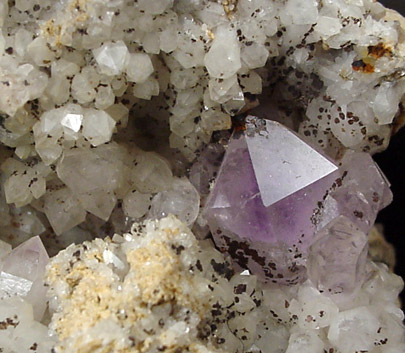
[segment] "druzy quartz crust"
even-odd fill
[[[390,137],[404,125],[405,83],[405,19],[374,0],[112,0],[0,0],[0,353],[405,353],[404,315],[397,300],[404,281],[392,272],[396,256],[375,221],[378,212],[393,200],[389,183],[371,156],[387,148]]]

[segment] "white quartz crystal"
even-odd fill
[[[234,30],[226,26],[222,26],[217,28],[214,35],[215,35],[211,48],[204,58],[204,62],[210,75],[216,78],[227,79],[236,73],[241,68],[240,53],[240,48]]]
[[[105,143],[110,141],[116,122],[109,114],[104,111],[94,109],[90,109],[85,112],[83,119],[83,135],[93,146],[97,146]]]
[[[82,207],[77,198],[68,188],[64,187],[60,188],[59,187],[46,195],[44,199],[44,211],[54,231],[58,235],[65,231],[69,230],[84,221],[86,216],[86,212]]]
[[[133,190],[124,197],[123,202],[123,209],[126,215],[129,217],[137,219],[143,217],[148,211],[150,207],[152,198],[152,194],[146,193],[141,193],[135,190]]]
[[[120,41],[115,42],[109,42],[98,48],[93,50],[93,54],[101,72],[108,75],[117,75],[121,73],[124,69],[127,60],[129,55],[127,47],[124,42]]]
[[[44,286],[43,279],[45,268],[48,262],[49,258],[40,238],[36,236],[23,243],[11,251],[2,261],[1,266],[0,284],[2,295],[9,296],[17,295],[23,298],[33,305],[34,311],[34,316],[36,320],[40,321],[44,314],[47,305],[45,297],[46,289]],[[15,293],[15,288],[20,288]],[[19,283],[16,286],[13,282]]]
[[[142,83],[153,73],[154,69],[150,57],[146,54],[138,53],[130,54],[126,67],[126,71],[127,75],[129,81],[132,81],[138,83]]]
[[[54,338],[49,336],[47,330],[47,326],[40,323],[34,320],[32,306],[21,298],[17,297],[0,299],[0,324],[2,328],[0,331],[0,347],[4,352],[17,353],[24,352],[45,353],[50,352],[55,342]]]

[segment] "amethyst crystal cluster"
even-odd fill
[[[245,268],[258,275],[267,282],[286,284],[295,284],[309,277],[320,290],[335,294],[345,291],[350,293],[363,282],[359,276],[363,275],[367,250],[367,233],[371,228],[379,210],[389,204],[392,198],[388,182],[368,153],[347,151],[340,160],[333,160],[324,153],[306,142],[295,133],[279,123],[250,116],[246,121],[245,129],[234,132],[231,138],[216,180],[206,203],[205,215],[217,246],[231,255],[238,267]]]

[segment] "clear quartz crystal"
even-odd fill
[[[308,258],[308,274],[313,283],[321,290],[326,293],[332,295],[338,295],[342,293],[348,294],[359,288],[365,279],[366,274],[367,240],[367,235],[357,228],[350,220],[343,216],[339,216],[316,235],[316,241],[311,245]]]
[[[204,58],[204,62],[210,75],[216,78],[227,79],[233,75],[241,68],[239,43],[237,42],[234,30],[226,26],[221,26],[216,29],[215,38],[211,47],[211,48]],[[224,56],[224,52],[227,54]]]
[[[86,216],[86,212],[82,207],[77,198],[67,187],[63,187],[51,192],[46,195],[44,201],[44,211],[54,231],[58,235],[66,231],[83,222]]]
[[[200,204],[200,197],[197,191],[187,178],[175,179],[170,190],[158,193],[153,199],[151,203],[151,207],[149,213],[149,217],[153,219],[159,219],[167,216],[171,214],[176,216],[188,225],[191,226],[198,216]]]
[[[8,294],[7,286],[12,291],[9,295],[17,294],[25,299],[33,305],[35,319],[39,321],[43,316],[47,305],[45,297],[46,289],[43,282],[43,277],[45,272],[45,268],[49,260],[48,255],[38,235],[23,243],[11,251],[3,260],[1,264],[1,271],[0,280],[1,292]],[[16,290],[17,286],[21,289]]]
[[[126,72],[129,80],[137,83],[141,83],[145,81],[152,74],[154,70],[153,65],[150,58],[147,54],[137,53],[133,53],[135,54],[130,54],[126,68]]]

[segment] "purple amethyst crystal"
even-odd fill
[[[207,202],[206,217],[217,245],[222,249],[229,252],[239,265],[250,270],[268,280],[285,283],[294,283],[299,280],[304,264],[304,259],[316,229],[316,223],[313,218],[314,211],[325,197],[332,185],[339,176],[338,166],[321,153],[303,141],[293,132],[277,122],[248,117],[245,132],[235,132],[231,139],[215,185]]]
[[[310,247],[318,236],[319,231],[327,232],[337,218],[347,220],[356,230],[357,234],[365,234],[373,224],[378,211],[389,203],[392,198],[388,182],[368,154],[351,152],[346,153],[338,165],[324,154],[306,143],[295,133],[277,122],[251,117],[247,117],[245,132],[235,132],[232,136],[216,181],[206,204],[205,215],[217,246],[228,253],[241,268],[247,268],[266,281],[288,284],[293,284],[306,277],[307,258]]]

